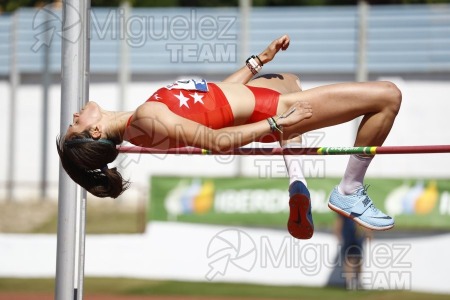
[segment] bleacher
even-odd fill
[[[238,8],[133,8],[127,20],[130,27],[125,33],[118,29],[123,17],[123,10],[116,8],[94,8],[91,12],[91,74],[116,74],[120,68],[120,43],[125,39],[129,44],[130,70],[133,74],[181,74],[185,73],[228,74],[243,64],[240,57],[240,21]],[[250,12],[249,54],[258,53],[273,39],[285,33],[291,36],[292,42],[289,51],[277,57],[276,64],[268,65],[265,71],[279,71],[318,74],[351,74],[355,72],[357,59],[358,11],[356,6],[332,7],[255,7]],[[370,6],[368,18],[367,63],[369,73],[389,74],[406,73],[428,74],[433,73],[450,73],[450,4],[438,5]],[[39,75],[43,71],[44,49],[49,43],[51,59],[50,71],[56,73],[60,72],[61,50],[61,11],[51,9],[47,6],[42,9],[20,8],[14,15],[4,14],[0,16],[0,76],[7,78],[12,60],[11,39],[14,27],[17,39],[16,60],[19,72]],[[43,40],[46,20],[49,24],[51,40]],[[79,30],[78,24],[66,24],[66,30]],[[13,26],[15,17],[18,22]]]

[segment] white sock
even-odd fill
[[[287,155],[283,156],[286,166],[287,170],[290,180],[289,185],[293,183],[295,181],[301,181],[307,188],[307,184],[303,171],[303,157],[300,155]],[[285,145],[284,144],[283,148],[298,148],[302,147],[302,143],[289,143]]]
[[[373,157],[362,157],[358,155],[351,155],[349,159],[347,167],[343,177],[338,187],[339,192],[345,195],[353,194],[358,188],[362,187],[365,175],[368,167],[372,161]]]

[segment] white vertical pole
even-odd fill
[[[357,58],[357,64],[356,81],[363,82],[368,80],[367,59],[367,25],[368,13],[369,7],[367,1],[363,0],[358,0],[358,35]]]
[[[91,20],[90,16],[91,12],[91,4],[90,0],[87,0],[81,4],[84,5],[80,11],[81,19],[85,21],[85,25],[82,30],[83,30],[82,37],[79,42],[83,43],[82,49],[83,47],[84,51],[82,51],[83,57],[80,72],[83,80],[82,89],[83,94],[80,100],[80,106],[84,106],[89,99],[90,61],[91,45],[89,37],[91,36],[90,29],[91,31]],[[86,221],[87,199],[87,193],[85,189],[82,189],[79,200],[80,202],[79,212],[78,235],[78,277],[75,286],[78,291],[77,296],[77,300],[83,300],[84,272],[85,253],[86,231]]]
[[[10,202],[14,197],[14,179],[15,175],[14,168],[16,147],[15,146],[16,142],[15,129],[16,110],[17,93],[17,89],[20,83],[20,76],[17,64],[17,47],[18,33],[17,29],[18,25],[19,14],[17,12],[12,15],[12,21],[10,33],[10,76],[9,74],[10,91],[9,123],[8,169],[7,198]]]
[[[239,39],[240,49],[238,57],[239,61],[238,62],[238,67],[244,65],[247,58],[250,54],[249,45],[250,12],[252,3],[250,2],[253,0],[239,0],[240,22],[239,21],[240,27],[240,32]],[[236,176],[242,176],[242,156],[235,156],[234,159],[236,159]]]
[[[80,40],[82,52],[82,58],[80,64],[83,72],[79,75],[82,77],[82,97],[80,97],[79,102],[80,107],[83,107],[89,99],[90,66],[90,9],[90,0],[86,0],[81,2],[80,15],[82,20],[84,20],[84,24],[81,35]],[[78,217],[77,237],[78,253],[76,257],[78,258],[77,267],[77,278],[75,278],[75,289],[77,290],[76,299],[81,300],[83,299],[85,256],[86,220],[87,202],[87,194],[86,190],[82,189],[79,195],[79,200],[80,204],[77,211]]]
[[[83,300],[84,282],[84,277],[85,255],[85,237],[86,235],[85,230],[86,220],[87,198],[87,192],[83,189],[80,195],[79,201],[80,205],[77,209],[78,217],[78,236],[77,234],[78,242],[77,253],[76,258],[78,259],[77,264],[77,269],[74,287],[76,291],[76,300]]]
[[[366,0],[359,0],[358,3],[357,22],[358,26],[357,39],[357,54],[356,69],[355,80],[358,82],[365,82],[368,80],[367,57],[367,26],[368,12],[369,8]],[[354,132],[356,137],[360,123],[361,116],[353,121],[355,125],[355,130]]]
[[[89,64],[88,55],[88,36],[86,35],[89,22],[86,20],[87,12],[90,6],[90,0],[65,0],[63,4],[62,47],[61,76],[61,112],[60,135],[63,136],[72,120],[72,114],[81,109],[81,103],[85,103],[88,90],[86,86],[88,71],[85,66]],[[78,289],[82,288],[76,281],[76,268],[80,266],[80,256],[76,267],[76,254],[78,249],[78,255],[83,254],[77,246],[77,207],[82,210],[83,204],[78,201],[77,194],[85,198],[85,194],[70,178],[60,166],[59,182],[58,221],[55,300],[62,300],[81,299]],[[82,214],[78,214],[80,220],[84,221]],[[71,25],[78,23],[80,27]],[[84,235],[82,244],[84,248]],[[77,274],[80,275],[80,269]]]
[[[48,138],[48,118],[49,88],[51,84],[50,56],[50,45],[44,45],[43,73],[42,81],[43,94],[42,117],[42,135],[41,172],[41,180],[40,193],[41,199],[45,199],[47,196],[47,186],[48,172],[47,168],[48,156],[48,144],[47,146]],[[50,15],[45,13],[46,19],[44,24],[45,28],[45,35],[46,33],[45,41],[51,41],[50,30]]]
[[[245,61],[249,55],[249,38],[250,18],[251,0],[239,0],[240,16],[240,37],[239,41],[240,45],[240,52],[238,66],[242,65]]]
[[[120,36],[120,65],[118,77],[119,81],[119,111],[124,111],[126,106],[127,88],[130,80],[129,61],[129,48],[126,37],[126,26],[130,13],[130,5],[128,1],[123,1],[120,8],[123,12],[123,19],[125,20],[123,23],[123,28],[120,28],[119,36]]]
[[[119,85],[118,102],[118,111],[125,111],[127,106],[127,95],[128,87],[131,77],[129,63],[129,46],[127,40],[127,22],[130,16],[130,2],[126,0],[122,2],[119,8],[122,15],[121,18],[123,18],[124,22],[119,22],[119,30],[118,34],[119,38],[119,58],[118,81]],[[119,163],[118,168],[119,171],[123,171]],[[120,201],[121,197],[120,195],[116,200]]]

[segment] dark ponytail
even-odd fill
[[[123,179],[123,178],[116,168],[107,169],[107,164],[115,160],[119,153],[115,143],[111,140],[107,139],[102,139],[96,140],[91,138],[88,131],[74,134],[69,137],[57,138],[56,143],[59,156],[63,167],[70,177],[78,184],[84,188],[90,193],[98,197],[109,197],[116,198],[126,190],[129,186],[129,181]]]

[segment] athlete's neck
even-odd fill
[[[115,111],[110,111],[102,110],[102,116],[103,114],[102,120],[105,127],[105,130],[114,136],[118,137],[122,140],[127,123],[133,112]]]

